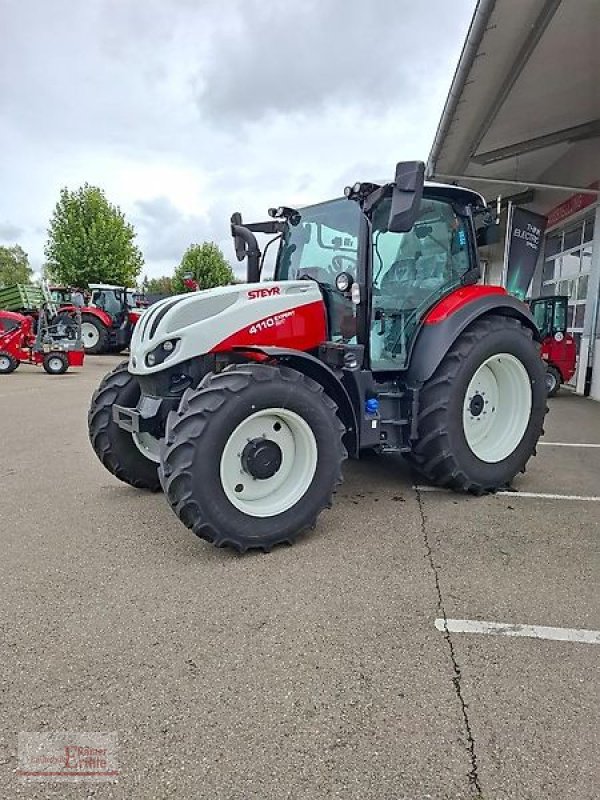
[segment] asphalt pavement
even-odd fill
[[[600,631],[600,448],[561,446],[600,444],[600,404],[564,392],[551,401],[544,442],[526,473],[515,480],[516,493],[477,498],[415,487],[410,471],[400,457],[372,458],[348,464],[333,509],[322,514],[316,530],[293,546],[242,556],[206,545],[180,524],[161,495],[137,491],[117,481],[98,463],[87,441],[86,412],[93,389],[119,358],[89,357],[83,370],[55,377],[27,365],[0,380],[0,575],[1,685],[0,797],[5,798],[204,798],[212,800],[352,798],[386,800],[490,798],[600,798],[600,644],[448,632],[443,620],[468,620]],[[28,783],[17,778],[19,732],[115,732],[118,740],[118,780],[107,783]]]

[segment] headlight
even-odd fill
[[[152,367],[156,366],[162,363],[173,354],[180,339],[173,339],[163,342],[146,355],[145,361],[147,366]]]

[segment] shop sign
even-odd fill
[[[552,227],[560,223],[589,206],[594,204],[598,199],[598,195],[582,193],[576,193],[552,209],[548,214],[548,228]],[[586,188],[593,189],[600,189],[600,181],[596,180]]]
[[[504,272],[504,285],[508,292],[524,300],[533,276],[536,266],[547,223],[546,217],[518,207],[510,206],[506,237]]]

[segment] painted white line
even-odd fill
[[[600,631],[581,629],[561,628],[532,625],[526,625],[469,620],[447,619],[435,619],[435,627],[442,632],[498,635],[530,638],[591,644],[600,644]]]
[[[570,495],[546,493],[526,492],[518,491],[514,492],[508,491],[499,491],[495,494],[505,496],[543,499],[560,500],[582,501],[595,502],[600,502],[600,496],[592,496]]]
[[[600,443],[576,443],[554,442],[538,442],[538,446],[562,447],[585,448],[600,448]]]
[[[539,499],[562,500],[600,502],[600,496],[591,496],[573,495],[516,491],[501,490],[494,493],[497,496],[506,496],[514,498],[530,498]],[[412,487],[417,491],[422,492],[433,492],[450,493],[455,494],[452,490],[440,487],[425,485],[416,485]]]

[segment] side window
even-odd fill
[[[18,323],[11,319],[0,318],[0,333],[6,333],[15,329],[18,327]]]
[[[548,304],[545,302],[535,302],[533,305],[533,314],[536,325],[542,334],[546,334],[547,323],[546,320]]]
[[[567,305],[566,300],[557,300],[554,305],[553,326],[553,333],[558,332],[563,332],[567,329],[566,316]]]
[[[382,203],[374,219],[373,230],[373,286],[371,348],[372,369],[403,369],[406,365],[411,341],[424,314],[442,297],[460,285],[462,277],[471,267],[468,227],[466,219],[457,214],[449,203],[425,198],[422,203],[419,218],[411,230],[405,233],[394,233],[387,231],[386,224],[389,208],[389,201]]]

